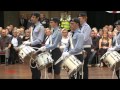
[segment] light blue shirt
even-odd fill
[[[115,50],[120,50],[120,33],[116,36],[115,40],[116,38],[115,42],[116,40]]]
[[[67,52],[66,51],[70,53],[72,55],[77,55],[83,50],[84,50],[83,44],[84,42],[84,37],[83,33],[81,33],[79,28],[74,31],[74,36],[73,34],[72,40],[74,48],[72,50],[70,44],[70,38],[68,42],[68,43],[65,48],[63,52]]]
[[[59,27],[55,27],[57,28],[54,28],[54,31],[50,37],[52,38],[52,45],[48,44],[49,45],[45,45],[47,50],[47,51],[52,50],[54,50],[56,47],[57,49],[57,47],[61,41],[62,37],[62,34]]]
[[[92,45],[91,33],[91,29],[89,25],[85,22],[82,26],[81,31],[84,35],[84,45]]]
[[[34,46],[38,44],[42,44],[42,43],[44,39],[45,31],[43,30],[45,30],[43,26],[40,22],[37,22],[35,25],[37,26],[34,28],[33,35],[33,42],[31,42],[31,45]]]

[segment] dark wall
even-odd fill
[[[14,26],[18,26],[19,24],[19,11],[4,11],[4,27],[5,27],[11,24]]]
[[[109,24],[114,25],[114,22],[119,19],[120,19],[120,14],[116,14],[108,13],[104,11],[87,11],[88,18],[88,22],[92,28],[93,27],[101,28],[106,25],[111,25]]]
[[[4,27],[4,11],[0,11],[0,27]]]
[[[19,15],[19,11],[0,11],[0,27],[4,27],[3,28],[7,26],[8,25],[13,24],[14,26],[18,26]]]

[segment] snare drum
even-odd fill
[[[73,55],[70,56],[65,58],[65,60],[63,60],[63,65],[62,65],[65,69],[65,71],[66,69],[69,75],[70,76],[77,72],[78,71],[82,70],[82,62],[79,60]]]
[[[50,53],[48,52],[44,52],[40,54],[36,57],[35,61],[36,59],[37,68],[40,70],[44,69],[45,67],[49,68],[48,67],[52,66],[54,60],[52,58]]]
[[[23,45],[22,44],[19,48],[19,55],[22,60],[28,59],[29,58],[30,60],[30,57],[33,57],[33,54],[35,51],[32,47]]]
[[[114,70],[115,68],[116,72],[119,68],[120,66],[120,54],[116,51],[109,51],[105,53],[100,59],[102,61],[110,68],[112,69],[110,70]]]

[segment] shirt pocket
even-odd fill
[[[34,31],[36,33],[38,33],[40,31],[40,27],[36,27]]]

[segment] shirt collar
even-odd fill
[[[53,27],[54,32],[59,30],[59,27],[55,27],[54,29]]]
[[[36,24],[35,22],[35,26],[39,25],[40,23],[41,22],[37,22]]]
[[[86,22],[84,22],[81,26],[84,27],[82,26],[86,25]]]
[[[80,29],[79,28],[74,31],[73,32],[75,33],[79,31]],[[71,32],[72,34],[72,31]]]

